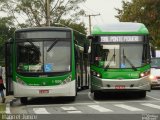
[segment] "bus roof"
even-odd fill
[[[96,25],[94,26],[92,31],[92,35],[93,35],[111,34],[109,35],[113,34],[111,35],[116,34],[135,34],[133,35],[138,34],[149,34],[148,30],[145,26],[145,25],[141,23],[125,22],[121,22],[117,23],[108,24],[100,25]]]
[[[43,31],[48,30],[58,30],[62,31],[60,30],[64,31],[63,30],[67,31],[71,31],[72,29],[71,28],[63,27],[29,27],[31,28],[26,28],[18,29],[14,32],[18,32],[31,31],[38,31],[36,30],[41,31],[42,31],[45,30]]]

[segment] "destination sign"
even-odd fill
[[[100,38],[100,42],[142,42],[143,41],[142,36],[101,36]]]
[[[27,39],[42,38],[71,38],[71,32],[67,31],[27,31],[23,32],[17,32],[16,34],[16,38],[19,39]]]

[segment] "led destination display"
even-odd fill
[[[143,38],[142,40],[142,36],[101,36],[100,38],[100,42],[142,42]]]

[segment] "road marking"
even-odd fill
[[[67,111],[71,111],[78,110],[74,107],[61,107],[63,110]]]
[[[10,104],[8,102],[6,105],[6,114],[11,114],[10,108]]]
[[[95,101],[91,96],[91,92],[88,93],[88,98],[94,102],[95,103],[99,104],[99,102]]]
[[[81,113],[83,112],[79,111],[74,107],[60,107],[68,113]]]
[[[112,110],[102,107],[98,105],[87,105],[90,107],[94,109],[99,111],[100,112],[114,112]]]
[[[44,108],[33,108],[34,113],[39,114],[49,114],[49,112]]]
[[[67,113],[83,113],[80,111],[67,111]]]
[[[126,105],[122,104],[116,104],[113,106],[115,106],[126,109],[130,111],[143,111],[143,110],[138,108]]]
[[[159,109],[160,109],[160,106],[158,105],[153,104],[149,103],[143,103],[142,105],[154,108]]]
[[[156,100],[160,101],[160,99],[147,95],[147,97],[149,97],[155,100]]]

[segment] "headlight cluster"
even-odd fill
[[[156,76],[152,75],[151,75],[148,77],[152,80],[156,80],[158,78]]]
[[[146,71],[141,73],[140,74],[140,78],[143,77],[148,76],[150,73],[150,71]]]
[[[27,85],[25,82],[18,77],[16,75],[16,81],[19,83],[23,85]]]
[[[65,84],[72,81],[72,76],[70,75],[63,81],[62,81],[61,85]]]
[[[91,71],[91,75],[101,78],[101,74],[94,71]]]

